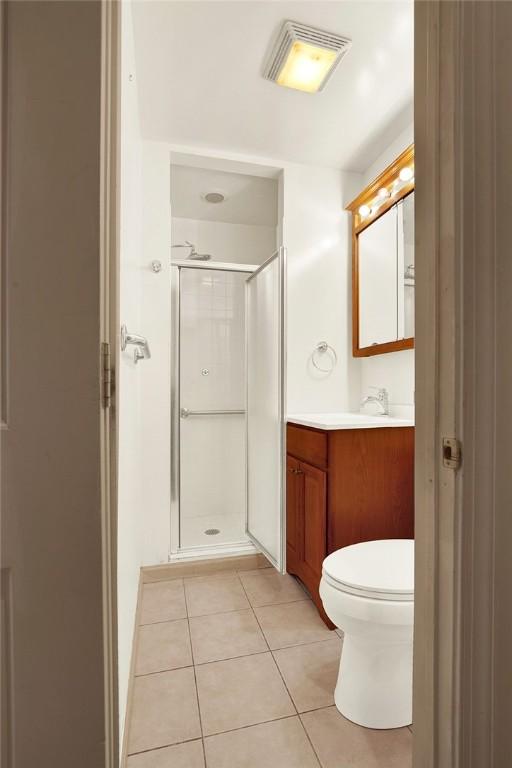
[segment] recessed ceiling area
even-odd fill
[[[413,0],[362,2],[358,0],[323,2],[235,2],[135,2],[133,10],[135,51],[142,137],[205,150],[224,151],[363,172],[398,134],[413,122]],[[351,38],[352,46],[323,91],[313,94],[284,88],[262,77],[266,58],[285,19],[312,25]]]
[[[278,199],[278,183],[275,179],[188,166],[171,164],[171,203],[174,217],[181,218],[237,224],[259,225],[275,227],[277,223]],[[225,196],[222,203],[209,203],[204,196],[211,192],[218,192]]]

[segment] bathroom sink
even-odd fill
[[[287,420],[289,423],[293,423],[325,430],[358,429],[363,429],[383,427],[407,427],[414,426],[414,419],[398,418],[389,416],[357,413],[342,413],[314,413],[294,414],[288,415]]]

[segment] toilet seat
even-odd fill
[[[392,539],[365,542],[345,547],[334,552],[325,559],[323,565],[323,578],[330,586],[342,592],[361,597],[384,601],[414,602],[414,541],[407,539]]]

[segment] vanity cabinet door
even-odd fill
[[[303,479],[304,513],[303,519],[304,535],[303,578],[310,591],[318,591],[322,570],[323,561],[326,555],[327,519],[327,500],[326,496],[327,484],[326,473],[306,463],[301,462],[299,470]]]
[[[286,499],[286,516],[287,566],[288,572],[299,575],[300,566],[303,560],[304,550],[304,491],[303,476],[300,472],[300,462],[289,454],[287,458]]]
[[[306,587],[326,624],[333,628],[324,612],[319,592],[319,586],[322,573],[322,564],[327,552],[327,473],[288,454],[287,464],[287,571],[297,576]]]

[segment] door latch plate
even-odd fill
[[[458,469],[461,465],[462,458],[461,445],[460,441],[456,438],[451,438],[445,437],[442,442],[443,454],[443,466],[453,469]]]

